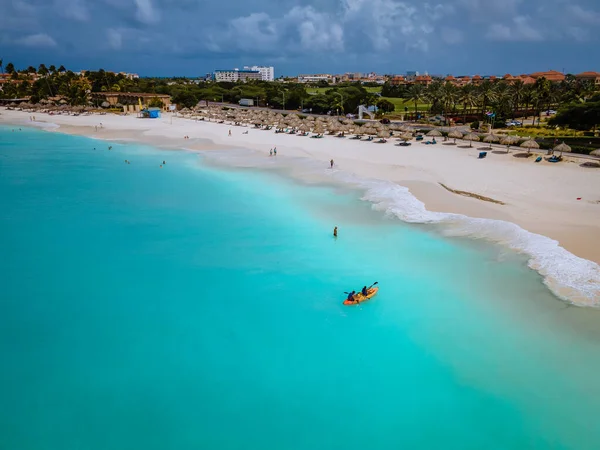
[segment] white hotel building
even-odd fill
[[[244,69],[246,70],[253,71],[257,71],[260,73],[262,82],[263,81],[274,81],[274,67],[272,66],[245,66]]]

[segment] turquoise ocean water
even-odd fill
[[[197,155],[186,152],[163,151],[133,144],[114,144],[111,152],[105,142],[34,130],[15,131],[0,127],[0,427],[0,449],[283,449],[591,449],[600,448],[600,330],[599,311],[568,306],[554,297],[521,257],[478,242],[441,237],[419,226],[405,224],[376,212],[353,191],[330,187],[300,185],[275,173],[207,167]],[[380,295],[358,307],[343,307],[344,292],[379,280]],[[330,236],[334,225],[341,227],[337,241]]]

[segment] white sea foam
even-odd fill
[[[58,124],[50,122],[30,121],[32,122],[27,122],[27,124],[43,129],[56,129],[61,127]]]
[[[501,245],[528,256],[528,266],[543,276],[544,282],[553,293],[564,300],[580,306],[591,306],[600,307],[600,266],[596,263],[576,256],[560,246],[558,242],[548,237],[530,232],[513,223],[499,220],[474,218],[458,214],[434,212],[426,210],[424,203],[417,199],[407,188],[388,181],[363,178],[355,174],[337,170],[324,169],[322,162],[306,158],[270,158],[258,153],[244,150],[230,151],[224,152],[204,152],[207,158],[223,164],[244,167],[284,169],[293,176],[303,181],[324,181],[328,180],[357,188],[364,192],[362,199],[373,203],[373,208],[396,217],[405,222],[419,224],[438,224],[446,236],[482,239]]]

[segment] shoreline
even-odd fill
[[[392,144],[376,145],[328,136],[319,140],[244,127],[166,116],[161,119],[139,119],[129,116],[106,115],[72,116],[36,114],[38,122],[30,122],[28,112],[7,111],[0,114],[0,123],[43,128],[47,131],[78,135],[109,141],[133,141],[165,149],[176,149],[200,152],[238,148],[258,152],[255,157],[265,155],[265,161],[248,161],[247,167],[266,168],[272,162],[287,164],[293,173],[298,157],[311,161],[317,167],[328,168],[329,159],[335,159],[336,169],[326,175],[343,175],[402,187],[403,205],[392,205],[396,209],[409,206],[422,215],[421,223],[438,223],[471,220],[471,236],[507,246],[532,258],[530,267],[545,276],[547,285],[559,297],[580,305],[600,304],[600,242],[597,238],[600,233],[600,171],[582,168],[570,163],[537,165],[508,155],[494,155],[483,160],[476,160],[477,147],[467,149],[450,146],[433,147],[415,144],[410,147],[397,147]],[[534,239],[559,261],[551,262],[565,267],[552,269],[526,242],[518,243],[518,239]],[[389,199],[371,192],[366,184],[358,184],[368,192],[363,198],[377,205],[387,203]],[[407,216],[405,211],[395,211],[395,215],[406,222],[420,222],[419,218]],[[501,223],[513,239],[505,242],[500,231],[490,229]],[[568,273],[570,280],[556,280],[554,269]],[[279,157],[268,159],[269,148],[277,146]],[[470,235],[464,230],[453,230],[448,235]],[[576,272],[578,267],[588,270],[588,274]],[[409,205],[408,195],[415,199],[415,205]],[[532,236],[526,237],[510,226]],[[587,280],[587,286],[577,286]],[[543,244],[535,235],[545,239]],[[394,186],[379,187],[390,190]],[[47,126],[55,123],[59,128]],[[576,200],[575,194],[584,201]],[[492,199],[500,203],[484,200]]]

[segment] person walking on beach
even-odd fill
[[[275,146],[273,150],[273,155],[276,156],[277,154],[277,150]]]
[[[228,135],[231,136],[232,135],[231,130],[230,128]]]
[[[270,152],[270,156],[273,156],[273,150],[271,147]]]
[[[336,239],[338,234],[337,232],[338,228],[336,225],[333,230],[333,235]]]
[[[334,161],[332,158],[330,161],[330,168],[332,169],[334,165]]]

